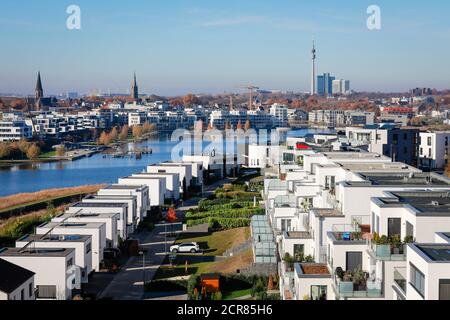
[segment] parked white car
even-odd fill
[[[174,245],[173,244],[170,248],[170,251],[174,253],[195,253],[200,252],[200,248],[198,244],[199,243],[193,242],[189,243],[182,243]]]

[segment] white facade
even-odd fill
[[[59,300],[67,300],[72,298],[72,290],[80,286],[79,279],[74,272],[73,268],[75,261],[75,249],[34,249],[30,250],[29,248],[23,250],[15,248],[7,248],[0,252],[0,258],[29,270],[35,273],[34,281],[37,289],[37,294],[36,298],[46,300],[52,299]]]
[[[100,264],[103,260],[103,254],[106,247],[106,223],[63,223],[51,222],[49,223],[45,223],[41,225],[36,228],[36,234],[40,234],[43,235],[48,233],[60,235],[90,235],[92,238],[92,264],[95,271],[100,271]]]
[[[97,194],[100,196],[125,196],[129,195],[136,196],[137,200],[138,222],[142,221],[143,218],[147,216],[147,212],[150,208],[150,202],[149,195],[148,186],[143,185],[139,186],[125,185],[114,184],[102,189],[100,189]]]
[[[419,166],[429,169],[443,169],[447,164],[448,159],[449,155],[450,145],[450,132],[422,132],[418,135],[420,136],[419,155]]]
[[[75,250],[75,265],[80,268],[80,279],[81,283],[87,283],[89,274],[93,271],[92,262],[92,241],[91,236],[78,236],[56,235],[52,235],[43,237],[40,235],[28,235],[21,238],[16,241],[16,248],[22,248],[29,245],[29,248],[71,248]]]
[[[144,177],[128,176],[130,177],[119,178],[118,183],[122,185],[146,185],[148,188],[149,194],[148,192],[148,197],[151,207],[155,207],[164,205],[164,197],[166,193],[165,180],[164,178],[150,177]]]
[[[180,199],[180,186],[181,188],[180,175],[177,173],[137,173],[139,174],[134,174],[131,176],[136,177],[150,177],[163,178],[165,181],[165,188],[166,190],[165,199],[172,199],[176,201],[176,200]]]

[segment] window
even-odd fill
[[[72,266],[73,264],[73,258],[70,258],[67,262],[67,266],[68,268]]]
[[[291,219],[282,219],[281,222],[281,231],[283,232],[287,231],[291,231]]]
[[[410,263],[410,283],[413,288],[424,298],[425,296],[425,278],[424,274],[417,269],[414,265]]]
[[[312,285],[311,288],[311,300],[327,300],[327,286]]]
[[[432,139],[433,138],[429,137],[427,139],[427,144],[428,146],[432,146]]]
[[[360,269],[362,269],[362,252],[347,252],[346,255],[346,270],[348,271],[352,271]]]
[[[304,257],[304,244],[294,244],[294,257],[297,261],[301,261],[299,259]]]
[[[25,300],[25,292],[23,288],[21,291],[21,300]]]
[[[90,253],[92,249],[92,244],[90,243],[88,243],[86,247],[86,254]]]
[[[439,282],[439,300],[450,300],[450,279],[440,279]]]
[[[56,285],[39,285],[41,286],[37,286],[37,298],[42,299],[56,299]]]
[[[29,297],[32,297],[33,295],[33,284],[31,281],[29,284]]]
[[[326,176],[325,179],[325,188],[326,190],[330,190],[335,189],[335,176]]]
[[[399,218],[389,218],[388,221],[388,237],[399,236],[401,236],[401,219]]]
[[[160,169],[159,168],[158,173],[166,173],[166,170]]]

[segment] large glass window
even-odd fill
[[[450,279],[440,279],[439,282],[439,300],[450,300]]]
[[[294,258],[297,260],[295,261],[300,261],[304,256],[304,244],[294,244]]]
[[[388,237],[401,236],[401,219],[399,218],[389,218],[388,221]]]
[[[425,278],[424,274],[417,269],[414,265],[410,263],[410,283],[422,297],[425,297]]]
[[[327,286],[313,285],[311,287],[311,300],[327,300]]]

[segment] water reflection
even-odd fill
[[[152,150],[151,154],[142,154],[142,158],[137,160],[135,156],[129,154],[123,157],[115,158],[111,155],[99,154],[73,161],[25,164],[16,165],[5,167],[0,166],[0,196],[26,192],[32,192],[44,189],[76,186],[89,184],[110,183],[116,183],[118,178],[126,176],[144,170],[147,165],[170,160],[172,148],[178,143],[169,141],[167,136],[163,136],[158,139],[146,141],[141,143],[131,143],[121,146],[118,151],[124,153],[147,149]],[[298,131],[294,131],[288,135],[303,135],[309,132],[308,130],[302,130]]]

